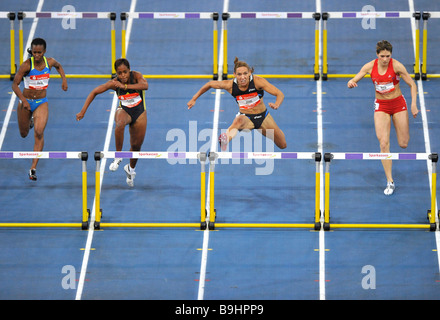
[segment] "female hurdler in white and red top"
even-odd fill
[[[376,51],[377,59],[371,61],[364,65],[356,76],[347,83],[348,88],[353,88],[357,87],[357,82],[362,79],[365,75],[370,74],[375,88],[374,119],[376,134],[380,144],[381,153],[390,153],[390,138],[391,119],[395,127],[398,143],[401,148],[406,148],[410,139],[409,130],[409,123],[407,105],[400,88],[400,79],[407,83],[411,89],[411,113],[415,119],[419,111],[417,107],[417,88],[415,83],[403,65],[396,60],[391,58],[392,52],[392,46],[387,40],[383,40],[377,43]],[[392,175],[392,160],[382,160],[382,162],[387,180],[387,186],[383,194],[390,195],[394,193],[395,187]]]

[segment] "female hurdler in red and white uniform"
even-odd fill
[[[269,107],[275,110],[279,108],[284,99],[284,94],[277,88],[271,84],[266,79],[253,75],[253,68],[250,68],[248,64],[235,58],[234,63],[234,80],[210,81],[203,85],[200,89],[187,104],[189,110],[194,106],[197,99],[204,93],[210,89],[223,89],[230,93],[236,100],[239,107],[239,113],[236,117],[226,133],[220,135],[219,140],[222,151],[226,150],[227,143],[235,136],[239,130],[248,130],[257,129],[265,136],[271,138],[280,149],[286,149],[286,140],[283,131],[279,128],[267,109],[263,99],[264,92],[274,95],[277,100],[273,103],[268,103]]]
[[[400,88],[399,80],[402,79],[411,87],[411,113],[415,119],[419,111],[417,107],[417,86],[403,65],[396,60],[391,58],[392,52],[392,46],[387,40],[383,40],[377,43],[376,52],[378,58],[365,64],[354,78],[348,81],[347,88],[353,88],[357,87],[357,82],[363,78],[366,74],[370,74],[375,87],[375,108],[374,119],[376,134],[380,144],[381,153],[390,153],[390,136],[391,120],[393,121],[396,132],[398,143],[401,148],[406,148],[409,140],[409,124],[407,106]],[[392,160],[382,160],[382,162],[387,180],[387,186],[383,194],[388,195],[393,194],[395,187],[392,175]]]

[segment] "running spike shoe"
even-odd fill
[[[220,147],[222,151],[226,151],[228,142],[228,138],[226,134],[227,133],[222,133],[219,137],[219,141]]]
[[[388,180],[387,185],[387,186],[385,190],[384,189],[384,194],[388,196],[392,195],[394,193],[395,187],[394,182],[389,182]]]
[[[29,172],[29,179],[35,181],[37,181],[36,170],[37,169],[30,169]]]
[[[129,185],[127,186],[133,187],[134,185],[134,180],[136,173],[137,172],[133,172],[135,171],[130,172],[129,164],[128,164],[124,166],[124,170],[126,174],[127,177],[126,182]]]
[[[109,169],[111,171],[115,171],[117,170],[119,166],[122,161],[122,158],[115,158],[113,162],[110,164]]]

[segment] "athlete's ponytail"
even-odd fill
[[[254,68],[253,67],[251,68],[247,63],[243,61],[239,61],[238,57],[235,57],[234,62],[234,73],[236,72],[237,68],[241,67],[245,67],[252,73],[254,72]]]

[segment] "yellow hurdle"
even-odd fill
[[[101,190],[100,183],[100,171],[101,153],[99,152],[95,152],[95,156],[94,154],[96,164],[95,177],[95,219],[94,228],[99,230],[100,226],[101,219],[102,213],[102,211],[100,207],[100,188]]]
[[[218,24],[219,14],[217,13],[213,13],[213,78],[214,80],[218,80]]]
[[[315,184],[315,198],[314,219],[314,223],[236,223],[217,223],[216,220],[217,213],[214,202],[215,196],[215,170],[214,170],[216,158],[229,159],[234,159],[234,153],[225,153],[223,152],[219,153],[211,152],[209,155],[210,164],[209,169],[209,204],[210,212],[208,228],[210,230],[214,230],[218,227],[239,228],[310,228],[316,230],[321,230],[321,225],[320,192],[321,187],[320,178],[321,178],[320,171],[320,164],[322,156],[321,153],[317,152],[313,154],[307,153],[303,153],[306,155],[298,156],[302,153],[294,153],[290,152],[284,153],[274,153],[272,157],[279,159],[314,159],[316,163]],[[237,155],[240,157],[243,155]]]
[[[222,15],[223,35],[223,72],[222,79],[225,80],[227,79],[228,72],[227,55],[227,46],[228,42],[227,37],[227,20],[229,16],[229,14],[227,13],[223,13]]]
[[[81,228],[83,224],[79,223],[0,223],[0,227],[8,227],[23,228],[21,227],[30,228],[59,228],[64,228],[62,227],[69,228]]]
[[[200,188],[200,201],[201,205],[200,206],[201,222],[200,227],[202,230],[206,229],[207,224],[206,223],[206,161],[207,157],[205,152],[199,154],[199,158],[201,165]]]
[[[86,163],[88,158],[88,152],[78,152],[74,151],[70,152],[22,152],[18,151],[14,152],[6,151],[1,151],[0,159],[31,159],[35,158],[46,159],[74,159],[79,158],[82,162],[82,219],[81,223],[43,222],[15,222],[7,223],[0,222],[0,228],[7,227],[17,227],[36,228],[47,227],[45,228],[62,227],[69,228],[71,227],[76,228],[78,227],[84,230],[88,229],[89,225],[89,210],[87,207],[87,167]]]
[[[19,23],[19,64],[21,65],[23,62],[23,56],[24,52],[23,43],[23,12],[18,12],[17,16]]]
[[[314,76],[315,80],[318,80],[319,78],[319,21],[321,16],[320,13],[316,13],[314,14],[315,22],[315,55],[314,72]]]
[[[126,58],[126,22],[127,14],[124,12],[122,12],[120,16],[122,24],[121,33],[121,56],[122,58]]]
[[[423,54],[422,63],[422,80],[426,80],[427,76],[427,31],[427,23],[431,13],[425,12],[422,14],[423,22],[424,20],[423,35],[423,51],[422,56]]]
[[[214,229],[214,224],[216,219],[215,200],[215,162],[217,158],[217,154],[214,152],[210,152],[208,158],[209,156],[209,207],[210,211],[209,220],[209,229]]]
[[[111,59],[112,71],[112,75],[116,75],[116,71],[114,65],[115,60],[116,62],[116,41],[115,28],[115,24],[116,14],[114,13],[112,13],[110,17],[111,21]]]
[[[436,210],[436,164],[438,161],[438,153],[433,153],[428,155],[427,159],[431,160],[432,165],[431,194],[431,207],[428,211],[427,217],[430,224],[344,224],[330,224],[330,208],[329,204],[330,200],[330,162],[334,157],[334,155],[330,153],[325,153],[324,158],[326,164],[325,173],[325,188],[324,223],[324,230],[330,230],[330,226],[333,228],[380,228],[403,229],[428,229],[431,231],[436,231],[437,225],[435,218]],[[422,160],[426,159],[426,154],[421,154],[421,158],[416,155],[415,160]],[[371,158],[356,157],[351,159],[369,159]],[[398,157],[394,159],[406,159]],[[440,219],[440,210],[438,213]],[[345,158],[337,158],[341,160]],[[397,155],[403,155],[402,153]],[[350,159],[349,157],[344,159]]]
[[[415,45],[416,43],[415,50],[415,58],[414,71],[416,80],[419,80],[420,76],[420,47],[420,32],[419,28],[421,15],[420,12],[416,12],[415,14],[414,12],[415,24],[416,27],[415,32]]]
[[[431,208],[428,212],[428,218],[430,222],[431,228],[432,229],[433,229],[436,223],[435,219],[436,207],[436,199],[437,180],[436,165],[438,161],[438,154],[434,153],[430,155],[430,159],[432,163],[432,167],[431,192]],[[440,217],[440,210],[439,213],[439,219]]]
[[[316,153],[315,156],[316,167],[315,180],[315,230],[317,230],[321,229],[321,225],[320,221],[321,217],[320,200],[320,190],[321,186],[320,179],[321,178],[320,171],[320,165],[322,156],[321,153]]]
[[[16,71],[15,58],[15,32],[14,27],[15,13],[11,12],[8,15],[8,16],[10,20],[10,61],[11,65],[10,76],[11,81],[15,75]]]

